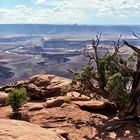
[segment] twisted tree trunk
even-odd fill
[[[130,44],[126,41],[124,41],[124,44],[131,48],[133,50],[137,53],[137,60],[136,69],[132,74],[133,81],[132,82],[132,86],[130,99],[127,105],[123,111],[123,112],[120,116],[120,117],[124,117],[125,115],[132,114],[138,116],[140,115],[140,49]]]

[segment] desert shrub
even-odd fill
[[[73,72],[73,79],[72,80],[74,84],[76,81],[80,82],[84,84],[87,80],[87,79],[91,78],[96,74],[93,67],[90,65],[86,65],[85,67],[80,70],[77,70]]]
[[[8,97],[6,101],[7,103],[7,104],[11,105],[13,112],[14,113],[19,113],[19,110],[22,106],[24,104],[29,100],[29,98],[27,94],[27,92],[25,88],[14,88],[10,90],[12,91],[11,92]]]
[[[64,96],[64,99],[63,99],[65,103],[69,103],[71,101],[71,97],[69,96]]]
[[[96,72],[94,68],[94,67],[91,66],[91,65],[87,65],[84,67],[82,68],[84,69],[78,70],[73,71],[73,75],[72,84],[76,84],[74,83],[79,82],[82,84],[83,88],[83,91],[82,89],[81,93],[86,95],[88,96],[90,95],[90,91],[94,90],[94,86],[95,86],[94,82],[94,78],[96,74]]]

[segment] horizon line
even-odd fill
[[[0,23],[0,25],[52,25],[65,26],[65,25],[70,26],[140,26],[140,24],[80,24],[76,23],[72,24],[64,24],[50,23],[51,24],[45,23]]]

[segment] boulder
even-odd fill
[[[66,78],[53,75],[38,74],[38,75],[33,76],[29,78],[29,79],[24,82],[24,86],[26,82],[27,91],[28,91],[30,96],[32,97],[30,98],[47,98],[56,96],[60,96],[62,92],[66,90],[68,92],[74,89],[73,88],[71,85],[71,79],[68,79]],[[76,89],[79,90],[80,86],[80,85],[77,84],[74,88],[76,91]]]
[[[64,102],[64,97],[63,96],[59,96],[59,97],[52,98],[48,100],[44,103],[44,107],[48,108],[55,107],[60,107]]]
[[[30,83],[32,84],[28,84],[27,88],[26,88],[31,99],[32,98],[40,99],[41,93],[41,89],[36,86],[37,85]]]
[[[10,92],[11,89],[15,87],[24,87],[26,85],[25,81],[17,81],[14,83],[9,84],[2,86],[0,86],[0,91]]]
[[[92,100],[90,101],[72,101],[72,103],[77,105],[81,108],[90,109],[104,109],[105,107],[105,106],[104,102],[96,100]]]
[[[0,106],[5,106],[6,104],[6,99],[8,96],[8,94],[4,92],[0,92]]]
[[[28,111],[36,111],[40,110],[44,108],[43,105],[32,105],[34,106],[29,107]]]
[[[66,95],[68,96],[71,97],[71,100],[73,100],[73,101],[89,101],[91,99],[87,96],[86,95],[81,95],[81,93],[73,91],[73,92],[68,92]],[[81,96],[80,96],[81,95]]]
[[[66,78],[53,75],[38,74],[38,75],[33,76],[29,78],[26,82],[28,83],[32,83],[36,85],[38,87],[42,87],[50,89],[53,88],[62,88],[60,87],[65,86],[69,84],[70,84],[71,80]]]
[[[38,111],[42,109],[44,109],[43,102],[28,102],[22,106],[23,111],[24,110],[33,111]]]
[[[14,139],[19,140],[65,140],[65,139],[55,132],[50,130],[44,129],[46,128],[41,128],[40,126],[36,125],[26,122],[22,121],[12,120],[1,119],[0,122],[0,140],[16,140]]]
[[[96,110],[100,109],[98,110],[102,109],[106,109],[106,111],[111,113],[116,112],[117,108],[117,105],[115,103],[107,101],[108,100],[104,101],[95,100],[91,100],[89,101],[72,101],[72,103],[77,105],[81,108],[85,110]]]
[[[61,108],[65,108],[65,107],[69,106],[69,103],[63,103],[61,106]]]
[[[77,98],[79,97],[81,93],[73,91],[74,92],[68,92],[66,95],[70,97]]]
[[[31,83],[37,85],[35,86],[40,87],[44,86],[44,87],[49,85],[51,81],[51,78],[52,80],[55,76],[56,75],[51,75],[37,74],[39,75],[35,75],[26,80],[27,83]]]

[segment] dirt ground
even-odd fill
[[[33,105],[41,105],[45,102],[30,102],[26,104],[25,104],[23,108],[21,110],[23,116],[22,119],[32,123],[37,124],[45,128],[55,130],[53,129],[59,130],[63,130],[68,134],[67,136],[67,140],[139,140],[140,138],[140,123],[135,120],[128,121],[125,125],[121,126],[118,125],[118,118],[104,110],[91,112],[85,110],[81,110],[77,105],[64,103],[62,107],[45,108],[38,110],[33,111],[29,111],[29,107]],[[6,106],[4,107],[0,107],[0,118],[5,118],[10,119],[10,116],[12,112],[10,106]],[[113,126],[113,127],[117,126],[119,127],[114,130],[108,129]]]

